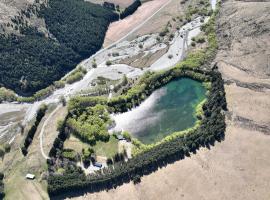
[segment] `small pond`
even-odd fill
[[[195,108],[206,96],[206,89],[200,82],[187,78],[183,78],[171,82],[159,89],[155,91],[143,102],[137,107],[127,112],[112,116],[116,123],[115,131],[124,130],[130,132],[132,136],[147,144],[159,141],[166,136],[176,131],[180,131],[193,126],[196,121],[195,113]]]

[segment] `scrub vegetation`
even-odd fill
[[[86,70],[81,67],[79,67],[79,68],[73,71],[65,78],[63,80],[64,84],[66,81],[66,83],[71,84],[78,81],[82,79],[87,72]],[[56,83],[57,85],[57,82]]]

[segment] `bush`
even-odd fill
[[[66,100],[64,96],[62,96],[64,95],[60,96],[59,100],[62,105],[65,106],[66,106]]]
[[[65,87],[65,82],[63,81],[55,81],[54,84],[55,88],[57,88],[57,89]]]
[[[119,55],[119,53],[117,52],[113,52],[112,55],[114,57],[118,57]]]
[[[200,43],[204,43],[205,42],[205,38],[203,37],[201,37],[197,39],[197,42]]]
[[[5,153],[9,153],[11,149],[11,148],[10,144],[5,144],[4,147]]]
[[[70,149],[64,149],[62,153],[62,156],[67,159],[73,161],[77,161],[78,159],[77,158],[77,154],[74,150]]]
[[[17,100],[17,97],[15,93],[11,90],[9,90],[3,87],[0,87],[0,103],[2,103],[4,101],[13,101]]]
[[[106,65],[108,66],[112,65],[112,63],[109,59],[107,62],[106,60]]]
[[[95,68],[97,68],[97,66],[96,62],[93,61],[92,63],[92,67]]]
[[[84,68],[80,67],[79,68],[75,70],[67,76],[64,80],[69,84],[71,84],[78,81],[82,79],[87,72]]]
[[[125,131],[123,132],[123,136],[127,141],[131,141],[131,136],[129,132]]]

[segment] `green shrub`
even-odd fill
[[[10,144],[6,144],[5,143],[4,148],[5,153],[9,153],[11,149],[11,148]]]
[[[67,159],[74,161],[78,160],[77,159],[77,154],[74,150],[70,149],[64,149],[62,153],[62,156]]]
[[[112,63],[109,59],[107,62],[106,60],[106,65],[108,66],[112,65]]]
[[[60,80],[61,81],[55,81],[54,84],[55,88],[57,88],[57,89],[65,87],[65,82]]]
[[[16,101],[17,100],[17,96],[16,96],[15,92],[14,92],[11,90],[9,90],[3,87],[0,87],[0,103],[2,103],[4,101],[10,101],[8,102],[12,101]]]
[[[123,132],[123,136],[127,141],[131,141],[131,136],[129,132],[125,131]]]

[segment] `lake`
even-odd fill
[[[113,115],[112,116],[116,123],[114,130],[117,131],[124,130],[130,132],[131,135],[146,144],[153,143],[159,141],[166,136],[174,132],[183,130],[193,126],[196,121],[195,112],[196,105],[202,101],[206,96],[206,89],[200,82],[187,78],[180,78],[182,79],[174,80],[161,88],[156,90],[144,101],[137,107],[127,112],[119,114]]]

